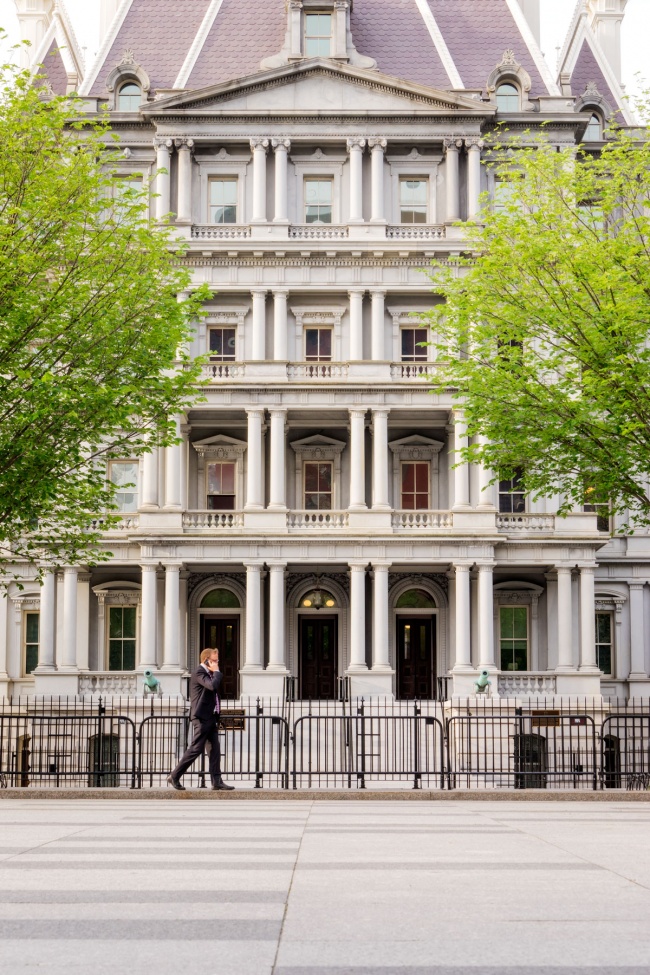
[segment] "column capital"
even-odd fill
[[[162,564],[165,571],[170,570],[170,571],[174,570],[181,571],[185,567],[185,563],[181,560],[176,559],[172,560],[163,560]]]
[[[645,582],[629,582],[628,587],[630,591],[637,591],[645,589]]]
[[[352,288],[348,290],[348,294],[350,298],[357,296],[363,297],[365,295],[367,288]]]
[[[242,563],[247,570],[254,572],[261,572],[265,564],[263,560],[243,560]]]
[[[384,560],[371,560],[372,570],[378,572],[388,572],[392,565],[392,561]]]
[[[161,149],[166,149],[170,152],[174,146],[174,140],[168,137],[155,137],[153,141],[154,147],[157,151]]]
[[[174,145],[177,150],[186,150],[192,152],[195,146],[195,142],[192,138],[182,137],[175,137],[173,141]]]
[[[479,137],[468,137],[463,140],[468,151],[473,150],[481,150],[484,148],[485,144],[484,140]]]
[[[348,138],[346,144],[348,153],[354,150],[358,150],[363,151],[366,145],[366,139],[361,137],[352,137]]]
[[[453,562],[453,568],[456,574],[465,573],[469,573],[473,566],[473,562],[468,561],[468,562]]]
[[[265,415],[265,408],[255,407],[250,408],[246,408],[246,413],[248,417],[258,416],[263,419]]]
[[[286,569],[288,564],[286,561],[279,560],[267,559],[266,564],[270,572],[278,572],[282,571],[283,573]]]
[[[572,573],[573,569],[575,568],[575,564],[556,564],[554,568],[556,573],[560,574]]]
[[[279,149],[289,151],[291,147],[291,140],[288,138],[273,138],[271,141],[271,145],[276,152]]]
[[[365,561],[353,562],[348,562],[348,567],[350,572],[365,573],[369,562]]]
[[[143,573],[148,572],[146,573],[152,572],[156,573],[159,567],[159,562],[154,562],[150,563],[141,563],[140,567]]]
[[[273,286],[272,291],[273,296],[287,296],[290,292],[290,288],[274,287]],[[266,292],[263,293],[266,294]]]
[[[262,137],[254,137],[250,139],[250,147],[252,151],[256,151],[263,150],[265,154],[268,152],[269,146],[269,139]]]
[[[443,145],[446,152],[452,151],[453,152],[458,152],[463,146],[463,138],[459,137],[448,137],[443,140]]]
[[[367,411],[367,408],[349,408],[349,414],[350,418],[361,418],[365,419]]]
[[[262,296],[265,300],[268,293],[268,288],[253,288],[250,292],[253,298],[262,298]]]
[[[385,298],[386,294],[386,289],[382,288],[369,288],[369,292],[372,297],[380,297]]]
[[[383,416],[387,417],[391,412],[391,407],[371,407],[371,410],[373,417],[378,416]]]
[[[497,565],[496,561],[476,561],[476,567],[479,573],[492,572]]]
[[[73,575],[77,576],[81,570],[80,571],[80,567],[74,566],[67,566],[63,568],[63,572],[64,576],[69,575]]]
[[[288,411],[288,407],[268,407],[269,416],[274,417],[274,416],[279,417],[286,418]]]
[[[381,149],[383,152],[387,147],[387,139],[384,137],[373,137],[368,139],[368,145],[372,150],[377,149]]]

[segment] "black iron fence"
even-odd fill
[[[224,777],[253,788],[426,789],[650,789],[650,702],[534,701],[512,703],[507,701],[409,702],[350,699],[346,691],[337,701],[305,702],[291,699],[224,702],[220,731]],[[160,788],[187,746],[192,731],[186,701],[158,699],[59,699],[0,700],[0,786],[64,788]],[[200,788],[210,784],[205,762],[198,761],[187,776],[186,785]]]

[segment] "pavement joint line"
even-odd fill
[[[521,802],[606,802],[641,803],[650,802],[650,790],[625,792],[578,790],[387,790],[238,790],[233,793],[202,790],[188,790],[183,793],[162,789],[139,790],[123,789],[30,789],[9,788],[0,790],[0,802],[44,800],[66,801],[139,801],[162,800],[172,802],[202,801],[207,802],[302,802],[353,801],[416,802],[490,801]]]
[[[295,858],[293,867],[289,881],[277,942],[276,949],[271,967],[271,975],[274,975],[277,965],[289,904],[291,894],[294,880],[307,825],[314,806],[310,806],[308,815],[303,828]]]

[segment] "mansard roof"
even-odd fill
[[[356,48],[376,61],[379,72],[433,88],[483,90],[488,77],[506,50],[511,49],[533,80],[530,97],[559,93],[516,0],[354,0],[351,15],[351,30]],[[106,79],[127,50],[149,75],[152,91],[203,88],[256,73],[264,59],[275,55],[282,47],[286,25],[285,0],[143,0],[124,0],[81,93],[100,97],[106,94]]]
[[[56,6],[49,26],[37,50],[35,50],[32,62],[36,72],[45,84],[49,84],[55,95],[64,95],[77,89],[83,76],[84,68],[83,56],[78,44],[64,4],[60,1]]]

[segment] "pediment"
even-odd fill
[[[436,454],[443,449],[445,443],[419,435],[412,435],[390,442],[388,446],[393,453],[401,454],[411,453],[414,457],[421,453],[422,456]]]
[[[242,450],[246,449],[248,443],[222,434],[219,434],[193,443],[194,449],[201,453],[214,451],[219,449]]]
[[[318,452],[340,453],[347,445],[343,442],[321,434],[317,434],[309,437],[294,441],[291,444],[292,449],[298,453],[311,452],[320,453]]]
[[[187,113],[208,115],[212,112],[262,111],[267,112],[297,111],[314,112],[366,111],[389,112],[424,110],[446,114],[454,112],[484,116],[494,114],[494,108],[470,97],[404,81],[371,69],[362,69],[339,64],[328,59],[312,59],[308,61],[267,70],[244,78],[195,91],[181,93],[161,99],[143,108],[143,114],[151,115]]]

